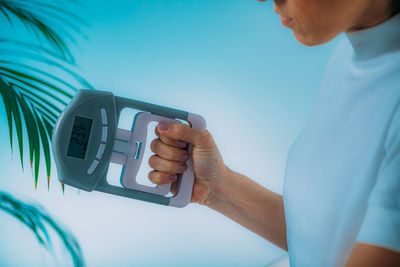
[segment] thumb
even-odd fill
[[[157,129],[160,134],[171,139],[178,140],[190,143],[196,146],[205,146],[210,144],[210,139],[211,137],[206,130],[202,130],[194,129],[187,125],[182,123],[175,123],[161,122],[157,125]]]

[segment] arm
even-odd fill
[[[286,228],[283,200],[282,196],[263,187],[241,174],[232,171],[228,169],[228,173],[221,184],[216,188],[216,192],[210,200],[205,204],[209,207],[221,213],[250,230],[268,240],[277,246],[287,251]]]
[[[285,219],[282,196],[264,188],[248,178],[227,168],[211,135],[208,131],[195,130],[184,124],[172,124],[160,123],[156,129],[156,135],[160,138],[153,141],[150,148],[156,154],[149,159],[149,165],[155,170],[149,173],[149,179],[156,184],[164,184],[173,182],[176,178],[175,174],[185,171],[185,161],[189,156],[193,157],[193,163],[195,178],[192,197],[192,201],[209,207],[221,213],[287,251]],[[186,151],[182,149],[188,143],[193,144],[192,155],[188,155]],[[175,184],[172,184],[172,192]]]
[[[391,119],[391,123],[387,129],[386,138],[384,145],[384,156],[380,164],[380,168],[373,188],[369,197],[367,209],[357,237],[355,245],[347,263],[347,267],[362,266],[386,266],[400,266],[400,197],[400,132],[400,105],[396,109]]]
[[[346,266],[349,267],[356,267],[360,266],[369,267],[381,267],[379,266],[391,267],[400,266],[400,253],[381,247],[371,245],[363,243],[356,243],[356,244],[351,254]]]

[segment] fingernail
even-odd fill
[[[189,154],[185,153],[182,157],[182,161],[183,160],[185,161],[189,159]]]
[[[180,171],[185,171],[187,168],[187,166],[185,165],[181,165],[179,168]]]
[[[177,176],[175,175],[173,175],[169,177],[169,180],[173,182],[176,181],[177,181]]]
[[[164,122],[160,122],[157,127],[159,130],[164,131],[168,130],[169,126],[168,124]]]
[[[187,146],[187,143],[183,141],[176,141],[176,143],[179,147],[184,148]]]

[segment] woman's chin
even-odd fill
[[[312,35],[313,34],[303,34],[299,33],[294,30],[293,29],[293,33],[296,40],[300,43],[308,47],[321,45],[326,43],[330,41],[334,37],[330,38],[324,37]]]

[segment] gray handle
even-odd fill
[[[193,156],[187,162],[188,169],[183,173],[181,180],[181,184],[180,182],[177,189],[179,193],[172,197],[170,201],[171,206],[179,207],[183,207],[189,204],[191,199],[193,188],[195,177],[193,165]],[[206,123],[203,117],[197,114],[189,113],[187,120],[191,125],[192,128],[202,130],[206,129]],[[193,145],[189,143],[188,151],[190,155],[192,155]]]
[[[161,106],[143,102],[119,97],[115,97],[116,110],[117,116],[117,121],[119,120],[120,112],[125,108],[130,108],[150,112],[156,115],[172,119],[181,119],[189,122],[192,128],[203,130],[206,126],[205,120],[199,115],[179,110]],[[177,192],[172,198],[157,195],[147,192],[143,192],[130,189],[124,189],[140,192],[141,199],[152,202],[162,204],[164,204],[165,199],[168,199],[169,205],[177,207],[183,207],[189,204],[191,198],[195,176],[194,174],[192,158],[191,156],[187,163],[188,167],[179,180],[177,186]],[[189,154],[192,154],[193,147],[190,143],[188,147]],[[135,199],[139,195],[135,194]],[[111,189],[113,190],[117,190],[116,188]]]

